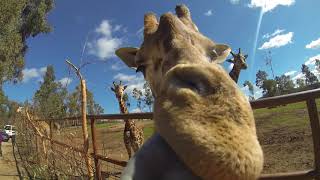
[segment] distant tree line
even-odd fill
[[[39,89],[35,92],[32,103],[30,104],[35,112],[42,118],[59,118],[69,116],[80,116],[81,112],[80,108],[81,106],[80,91],[80,86],[78,85],[73,92],[68,92],[67,88],[60,83],[55,80],[54,70],[53,66],[47,66],[47,70],[40,85]],[[88,114],[95,115],[101,114],[105,111],[99,104],[95,102],[92,92],[87,89],[87,106]]]
[[[318,88],[320,87],[319,79],[317,77],[313,72],[311,72],[308,66],[304,64],[302,64],[301,68],[301,72],[304,77],[300,77],[295,80],[295,82],[289,77],[291,76],[285,75],[275,76],[275,78],[269,78],[269,76],[266,71],[260,70],[256,73],[256,78],[255,82],[256,86],[262,89],[262,97],[269,97],[286,94],[308,90]],[[249,94],[250,101],[254,99],[253,85],[248,81],[244,81],[246,82],[242,85],[244,86],[248,86],[249,88],[250,96]],[[320,73],[320,60],[316,59],[315,61],[316,71]]]

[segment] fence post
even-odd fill
[[[101,171],[100,164],[99,160],[96,155],[97,155],[98,152],[97,151],[96,133],[95,120],[95,118],[92,118],[91,121],[91,128],[92,142],[94,158],[95,167],[96,171],[95,170],[96,176],[96,178],[99,180],[101,180]]]
[[[320,131],[319,118],[316,104],[315,99],[308,99],[307,101],[307,105],[310,122],[312,132],[313,140],[314,151],[315,159],[315,169],[316,175],[315,180],[320,180]]]
[[[84,157],[86,162],[88,174],[90,179],[93,178],[94,175],[91,167],[90,155],[88,151],[89,151],[89,141],[88,137],[87,120],[87,97],[86,90],[87,92],[85,80],[81,74],[80,69],[70,62],[71,61],[66,60],[66,63],[72,67],[75,70],[78,77],[80,81],[81,91],[81,110],[82,126],[84,142],[84,147],[85,157]]]
[[[50,149],[51,149],[50,153],[50,157],[52,162],[52,164],[53,170],[52,168],[55,178],[57,178],[56,173],[56,168],[55,164],[54,151],[53,146],[54,148],[52,140],[53,138],[53,121],[51,120],[49,121],[50,125],[49,128],[50,126]]]

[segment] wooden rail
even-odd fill
[[[252,108],[257,109],[282,105],[299,102],[306,101],[309,116],[312,133],[314,150],[314,156],[315,162],[314,169],[306,171],[284,173],[270,174],[263,174],[260,179],[263,180],[304,180],[311,179],[320,180],[320,127],[318,113],[316,104],[315,99],[320,97],[320,89],[315,89],[302,92],[261,99],[250,102]],[[101,171],[99,161],[104,161],[112,163],[121,166],[125,166],[127,162],[115,160],[98,154],[97,153],[96,133],[95,120],[102,119],[107,119],[111,120],[120,119],[153,119],[153,113],[133,113],[129,114],[114,114],[92,115],[87,115],[87,118],[91,120],[91,126],[93,150],[92,156],[95,160],[96,176],[97,179],[101,179]],[[55,119],[50,119],[50,121],[59,121],[80,119],[82,117],[67,117],[69,118]],[[72,146],[63,143],[51,140],[52,142],[68,147]],[[72,147],[73,150],[80,152],[80,150]]]

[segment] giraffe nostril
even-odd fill
[[[167,79],[167,85],[168,89],[173,90],[172,92],[179,91],[177,90],[184,89],[188,89],[192,91],[196,94],[202,96],[204,96],[215,93],[216,89],[210,82],[208,74],[203,72],[201,68],[199,67],[193,66],[177,65],[180,67],[175,67],[174,70],[169,73]]]

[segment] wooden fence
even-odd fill
[[[312,132],[315,164],[314,165],[314,169],[304,171],[296,172],[285,173],[271,174],[263,174],[260,179],[263,180],[304,180],[311,179],[320,180],[320,127],[318,113],[315,99],[320,97],[320,89],[316,89],[307,91],[274,97],[261,99],[250,102],[253,109],[257,109],[271,107],[293,103],[305,101],[307,106],[311,128]],[[102,172],[101,170],[100,163],[104,161],[110,163],[120,166],[124,167],[126,165],[126,161],[121,161],[114,159],[109,158],[97,153],[97,141],[96,132],[97,130],[95,125],[97,120],[110,119],[108,120],[125,119],[153,119],[153,113],[132,113],[130,114],[111,114],[97,115],[95,116],[91,115],[87,115],[87,117],[90,121],[91,125],[92,141],[93,153],[92,151],[91,155],[94,160],[94,170],[96,178],[100,180],[102,176],[108,174],[108,172]],[[69,149],[80,153],[85,154],[85,151],[83,150],[55,140],[49,137],[42,137],[52,142],[50,143],[58,144]],[[68,117],[70,118],[56,119],[50,119],[50,121],[73,120],[75,119],[79,119],[82,117]]]

